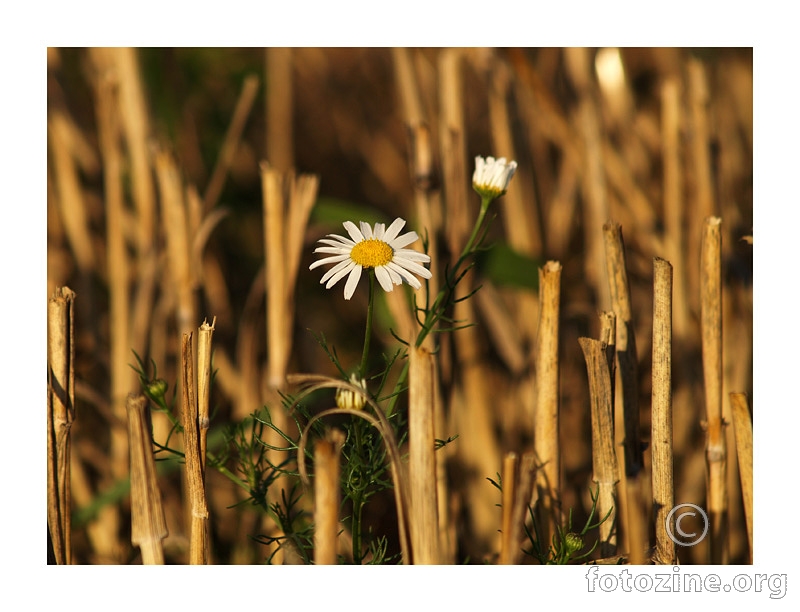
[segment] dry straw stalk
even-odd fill
[[[162,541],[168,534],[165,516],[157,483],[157,475],[151,439],[151,430],[147,413],[147,398],[130,394],[127,399],[127,406],[131,475],[131,540],[134,545],[140,547],[143,565],[164,565]]]
[[[701,253],[701,308],[702,346],[706,415],[706,459],[708,479],[708,508],[710,523],[711,564],[725,563],[726,551],[727,490],[726,481],[727,459],[726,439],[722,415],[722,294],[721,271],[721,219],[716,216],[705,219]]]
[[[207,448],[207,435],[210,424],[210,405],[212,341],[216,320],[215,316],[210,325],[205,319],[198,331],[197,362],[197,385],[199,446],[201,462],[204,468]]]
[[[185,470],[190,509],[190,564],[208,564],[208,511],[206,503],[204,471],[204,460],[200,451],[198,413],[194,372],[194,355],[192,345],[192,332],[182,334],[181,354],[182,390],[182,419],[184,430]]]
[[[616,413],[617,431],[622,437],[623,458],[619,461],[624,467],[620,472],[619,505],[622,545],[629,552],[631,564],[643,564],[645,560],[644,551],[646,547],[648,516],[646,512],[644,472],[643,447],[639,434],[640,422],[638,359],[636,345],[624,242],[621,226],[617,222],[609,221],[603,227],[607,272],[612,308],[616,318],[615,345],[621,392],[616,402]]]
[[[734,427],[739,470],[749,545],[750,564],[753,562],[753,445],[752,422],[748,405],[747,396],[743,393],[730,393],[732,419]]]
[[[309,216],[317,195],[319,177],[312,175],[301,175],[296,178],[293,172],[282,172],[263,161],[260,167],[262,183],[263,211],[264,218],[265,276],[267,290],[267,311],[268,389],[273,390],[284,388],[288,362],[291,354],[291,333],[294,316],[294,289],[302,252],[303,241]]]
[[[615,344],[622,389],[622,402],[624,418],[625,472],[629,477],[636,476],[643,467],[642,446],[639,434],[639,404],[638,365],[630,292],[622,231],[620,225],[609,221],[603,227],[609,286],[613,311],[616,317]]]
[[[205,212],[210,211],[216,204],[222,192],[228,172],[230,168],[239,145],[243,131],[259,89],[259,77],[250,74],[244,81],[242,89],[218,155],[217,161],[205,192],[202,207]]]
[[[524,453],[520,459],[516,453],[510,452],[504,458],[502,476],[501,546],[499,560],[499,564],[516,564],[520,561],[522,531],[531,497],[536,468],[534,454],[529,452]]]
[[[536,487],[539,499],[540,523],[543,541],[548,543],[560,521],[559,511],[560,497],[559,395],[559,324],[561,265],[558,261],[548,261],[539,271],[540,311],[536,361],[537,393],[534,415],[534,450],[538,463]]]
[[[73,315],[75,295],[67,286],[56,289],[48,304],[48,404],[47,417],[48,435],[47,440],[48,526],[52,543],[55,562],[60,565],[70,564],[72,559],[71,535],[70,446],[70,430],[75,417],[74,400],[74,362],[75,356]]]
[[[434,365],[433,356],[425,347],[410,347],[409,395],[409,472],[411,514],[409,522],[415,564],[440,564],[439,551],[439,524],[437,510],[437,484],[435,450],[434,375]]]
[[[294,165],[293,110],[293,77],[292,73],[294,52],[291,48],[279,47],[270,47],[265,50],[265,81],[268,85],[265,90],[266,138],[267,159],[279,170],[285,172],[290,170]]]
[[[105,50],[113,64],[119,86],[118,109],[127,149],[129,153],[130,175],[137,221],[137,245],[139,253],[148,254],[155,240],[154,230],[156,221],[156,203],[152,175],[152,160],[149,147],[152,136],[147,108],[146,95],[141,77],[137,50],[129,47],[123,47]]]
[[[314,451],[315,476],[314,483],[314,520],[315,524],[314,547],[314,561],[316,565],[337,565],[337,540],[340,529],[339,518],[340,496],[340,457],[345,438],[342,430],[334,429],[326,432],[326,437],[315,444]]]
[[[155,152],[155,166],[163,212],[163,224],[170,229],[166,234],[166,243],[172,289],[175,293],[177,304],[177,324],[179,333],[186,333],[196,325],[196,310],[190,253],[190,242],[188,208],[184,197],[180,173],[171,154],[162,149]]]
[[[446,226],[445,230],[450,252],[455,257],[460,253],[469,230],[468,221],[472,217],[465,208],[470,200],[467,190],[466,150],[464,140],[463,82],[462,75],[463,51],[459,49],[445,49],[439,57],[439,100],[441,111],[439,122],[439,140],[441,151],[442,175],[445,201],[444,202]]]
[[[120,424],[126,423],[125,399],[135,382],[135,375],[128,365],[130,355],[129,318],[130,314],[129,293],[130,264],[126,245],[124,192],[122,183],[123,161],[120,144],[119,82],[119,75],[112,76],[114,70],[109,70],[109,62],[114,62],[111,50],[93,50],[93,57],[99,73],[96,84],[96,98],[99,142],[104,172],[104,196],[106,207],[107,274],[109,293],[109,326],[112,411]],[[111,470],[115,478],[125,478],[128,473],[127,434],[123,426],[111,428]],[[110,542],[115,540],[119,517],[117,512],[107,513],[105,523]]]
[[[585,205],[584,216],[585,243],[589,255],[583,260],[587,280],[597,291],[602,303],[606,302],[608,288],[603,282],[600,267],[603,256],[603,243],[596,230],[609,218],[609,208],[607,183],[603,155],[603,140],[599,113],[598,94],[593,76],[594,70],[590,49],[577,47],[564,50],[565,65],[568,73],[578,92],[580,99],[575,119],[583,151],[582,193]]]
[[[672,366],[672,266],[667,260],[656,257],[654,261],[654,288],[652,362],[652,421],[651,425],[652,467],[652,482],[656,545],[653,557],[653,563],[674,565],[677,560],[675,544],[670,535],[674,533],[674,525],[668,525],[667,518],[674,505],[672,434],[673,430],[671,378]]]
[[[599,527],[601,557],[605,558],[616,554],[617,544],[616,529],[616,488],[618,477],[614,431],[614,361],[613,346],[605,342],[587,338],[579,338],[579,342],[585,357],[588,375],[591,408],[593,479],[598,485],[598,500],[597,507],[600,517],[610,516]]]
[[[96,265],[85,198],[81,186],[76,150],[82,136],[64,112],[56,109],[48,118],[48,132],[50,136],[50,148],[58,196],[56,200],[58,204],[66,235],[78,266],[83,272],[92,272]]]
[[[510,452],[504,458],[501,476],[502,490],[501,517],[501,531],[500,564],[513,564],[514,551],[516,543],[513,538],[513,503],[517,490],[517,475],[519,459],[516,453]]]
[[[662,124],[663,186],[665,245],[669,260],[674,264],[676,275],[674,282],[674,305],[673,320],[676,337],[683,338],[687,335],[689,320],[689,303],[686,297],[686,277],[684,229],[684,186],[681,156],[681,88],[679,79],[675,77],[666,79],[661,89],[662,112],[661,117]]]

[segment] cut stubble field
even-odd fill
[[[48,275],[48,562],[60,564],[753,564],[752,376],[753,49],[474,48],[52,49],[48,51]],[[703,511],[690,516],[675,511],[688,504]]]

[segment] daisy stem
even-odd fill
[[[482,230],[486,214],[490,205],[494,198],[481,196],[481,207],[471,234],[454,266],[448,273],[445,287],[440,293],[427,313],[425,320],[420,331],[417,336],[416,347],[421,346],[424,339],[432,330],[435,323],[444,313],[455,290],[455,286],[458,280],[462,265],[473,252],[477,245],[478,238]]]
[[[364,380],[366,369],[370,345],[374,304],[374,287],[375,277],[374,268],[369,268],[369,296],[367,312],[365,335],[362,357],[359,369],[359,377]]]
[[[475,242],[482,227],[485,216],[490,204],[494,199],[482,196],[481,206],[478,217],[474,226],[472,233],[463,250],[459,259],[459,264],[471,252],[475,245]]]

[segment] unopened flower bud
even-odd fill
[[[576,552],[580,550],[584,545],[583,538],[578,534],[573,532],[569,532],[564,536],[566,549],[569,555],[571,555]]]
[[[366,402],[365,394],[348,388],[338,388],[336,394],[336,403],[338,408],[359,410],[363,408]],[[350,379],[351,384],[362,389],[366,392],[366,381],[360,378],[355,374],[351,374]]]
[[[473,176],[473,187],[478,194],[487,199],[492,200],[504,194],[512,177],[516,170],[518,164],[514,161],[509,162],[504,158],[496,159],[492,157],[484,158],[477,155],[475,170]]]
[[[162,399],[164,398],[168,388],[168,383],[162,379],[155,379],[149,383],[145,389],[145,393],[149,398],[158,403]]]

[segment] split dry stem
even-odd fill
[[[579,342],[585,358],[589,382],[590,403],[591,407],[593,480],[598,486],[598,494],[597,507],[600,517],[609,517],[599,527],[601,557],[606,558],[616,554],[617,544],[616,525],[617,487],[618,477],[614,432],[614,363],[613,346],[601,341],[587,338],[579,338]]]
[[[70,564],[72,560],[71,531],[70,446],[70,430],[75,417],[74,392],[74,362],[75,358],[73,317],[75,293],[67,287],[59,287],[48,302],[48,390],[47,423],[48,427],[47,448],[47,491],[48,525],[55,560],[58,565]]]
[[[208,510],[206,502],[204,470],[204,461],[200,451],[200,440],[195,379],[194,357],[192,339],[193,333],[182,333],[181,355],[182,389],[182,418],[184,430],[185,469],[190,508],[190,564],[204,565],[208,563]]]
[[[131,542],[140,548],[143,565],[164,565],[164,558],[162,540],[167,537],[168,531],[159,488],[151,438],[151,429],[147,409],[147,397],[130,394],[127,399],[127,407],[131,476]]]

